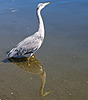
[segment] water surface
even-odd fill
[[[43,98],[39,95],[39,90],[41,83],[41,81],[39,77],[35,75],[25,71],[20,68],[15,64],[8,62],[3,59],[7,59],[6,52],[12,48],[19,42],[26,37],[32,34],[37,30],[38,26],[36,14],[36,7],[39,2],[41,2],[41,0],[36,0],[38,1],[32,0],[0,0],[0,99],[3,100],[35,100],[33,99],[39,100],[43,99],[47,100],[79,100],[87,100],[88,98],[88,1],[86,0],[49,0],[52,2],[47,7],[43,9],[42,14],[44,20],[46,33],[45,34],[45,39],[41,48],[37,51],[35,55],[37,59],[41,62],[41,64],[45,70],[47,76],[46,77],[46,83],[44,89],[45,92],[49,90],[53,91],[45,97]],[[43,3],[46,0],[42,0]]]

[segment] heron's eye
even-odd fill
[[[41,4],[40,2],[39,7],[43,6],[42,2]]]
[[[43,4],[40,5],[43,6]]]
[[[17,49],[14,51],[19,51]]]

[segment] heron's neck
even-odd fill
[[[39,8],[37,11],[37,15],[39,26],[38,32],[39,32],[42,37],[44,37],[44,25],[43,20],[41,16],[41,12],[40,14],[41,10]]]

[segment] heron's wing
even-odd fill
[[[24,46],[28,44],[32,44],[32,43],[37,41],[39,37],[38,35],[34,34],[26,38],[22,41],[17,44],[18,47]],[[36,31],[36,33],[37,33],[37,32]]]
[[[12,57],[16,56],[14,57],[19,56],[24,56],[29,57],[33,55],[38,49],[39,48],[31,48],[27,49],[23,47],[15,47],[17,48],[13,48],[8,54],[9,57]]]
[[[17,54],[18,55],[24,55],[25,56],[29,54],[29,56],[30,56],[36,52],[38,50],[42,43],[41,39],[38,34],[34,34],[34,35],[28,37],[24,39],[24,40],[17,44],[16,48]]]
[[[25,55],[23,56],[28,55],[32,56],[30,55],[33,54],[37,51],[38,48],[37,47],[35,48],[31,48],[27,49],[23,47],[24,48],[21,47],[18,52],[18,55]]]
[[[37,51],[41,44],[41,39],[40,41],[37,37],[37,39],[31,38],[32,39],[29,38],[28,40],[28,38],[24,40],[18,44],[16,48],[17,48],[18,51],[18,55],[24,55],[25,56],[29,54],[30,57],[32,53],[33,54]]]

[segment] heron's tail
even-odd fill
[[[9,58],[14,57],[16,55],[17,55],[18,50],[15,48],[14,48],[7,54]]]

